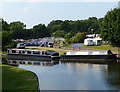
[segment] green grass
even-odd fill
[[[2,66],[2,90],[4,91],[8,90],[6,91],[13,91],[22,90],[20,91],[26,90],[30,91],[33,90],[37,91],[38,89],[38,82],[37,77],[33,72],[23,69],[13,66],[5,65],[0,65],[0,69]]]
[[[6,51],[0,51],[0,54],[6,54]]]
[[[53,48],[43,47],[38,47],[28,46],[25,48],[34,49],[47,50],[53,50],[61,54],[63,54],[68,51],[69,51],[69,50],[57,48]]]
[[[97,49],[106,50],[119,51],[120,51],[120,48],[116,47],[113,47],[109,45],[105,45],[97,46],[86,46],[84,44],[82,48],[88,48]]]
[[[120,51],[120,48],[116,47],[113,47],[109,45],[93,46],[86,46],[82,43],[79,44],[82,44],[82,47],[79,48],[86,48],[95,49],[106,50],[119,51]],[[65,49],[55,48],[41,47],[27,46],[26,48],[32,49],[36,49],[49,50],[53,50],[61,54],[63,54],[70,50],[71,49]],[[69,45],[65,47],[72,47],[72,44]],[[75,48],[74,47],[74,49],[75,49]]]
[[[80,48],[88,48],[95,49],[106,50],[119,51],[120,51],[120,47],[113,47],[109,45],[105,45],[97,46],[86,46],[82,43],[78,43],[78,44],[82,44],[82,47]],[[69,46],[65,46],[68,47],[72,47],[72,44],[67,45]]]

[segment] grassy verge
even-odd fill
[[[119,51],[120,51],[120,48],[116,47],[113,47],[109,45],[103,45],[99,46],[84,46],[81,48],[88,48],[97,49],[106,50]]]
[[[38,88],[38,83],[37,76],[33,73],[30,71],[16,67],[7,65],[0,65],[1,68],[2,66],[2,91],[7,91],[5,90],[10,91],[19,91],[17,90],[22,91],[27,90],[31,91],[33,90],[37,92]]]
[[[60,53],[60,54],[64,54],[65,52],[69,51],[69,50],[57,48],[53,48],[43,47],[37,47],[29,46],[25,48],[34,49],[47,50],[53,50]]]
[[[119,51],[120,51],[120,47],[113,47],[109,45],[105,45],[97,46],[86,46],[82,43],[78,43],[78,44],[82,44],[82,47],[80,48],[86,48],[95,49],[106,50]],[[72,47],[72,44],[71,44],[66,47]]]

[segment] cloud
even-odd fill
[[[36,2],[34,3],[39,2],[119,2],[119,0],[0,0],[3,2],[31,2],[33,3]]]

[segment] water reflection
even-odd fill
[[[10,60],[9,59],[8,64],[13,65],[19,65],[17,66],[22,65],[37,65],[41,66],[39,65],[44,66],[50,66],[54,65],[59,64],[59,61],[52,61],[48,60],[42,61],[28,61],[24,60],[26,61],[14,60]]]
[[[120,89],[120,63],[115,63],[117,64],[112,64],[108,65],[107,70],[108,68],[106,80],[108,81],[109,86],[113,88],[114,89]]]
[[[32,71],[36,73],[39,79],[40,87],[41,90],[116,90],[120,89],[120,65],[119,63],[113,64],[96,64],[84,63],[76,62],[52,61],[47,60],[41,61],[22,61],[14,60],[14,61],[9,60],[8,64],[15,64],[19,65],[20,68],[26,69]]]

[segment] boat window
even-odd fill
[[[27,54],[31,54],[31,51],[27,51]]]
[[[12,53],[16,53],[16,50],[12,50]]]
[[[16,63],[16,61],[13,61],[13,63]]]
[[[33,51],[33,54],[40,54],[40,51]]]
[[[8,53],[11,51],[7,50],[7,54]]]
[[[44,51],[42,51],[42,55],[44,55]]]
[[[92,52],[88,52],[88,55],[92,55],[93,53]]]
[[[19,63],[22,64],[22,62]]]
[[[48,55],[50,55],[46,52],[43,54]]]
[[[28,64],[32,64],[32,62],[28,62]]]
[[[53,53],[54,52],[55,54],[55,51],[49,50],[48,51],[48,52],[52,52]]]
[[[25,53],[25,51],[22,51],[22,53]]]
[[[19,53],[22,53],[22,51],[19,51]]]
[[[42,50],[42,55],[47,55],[47,52],[43,51]]]

